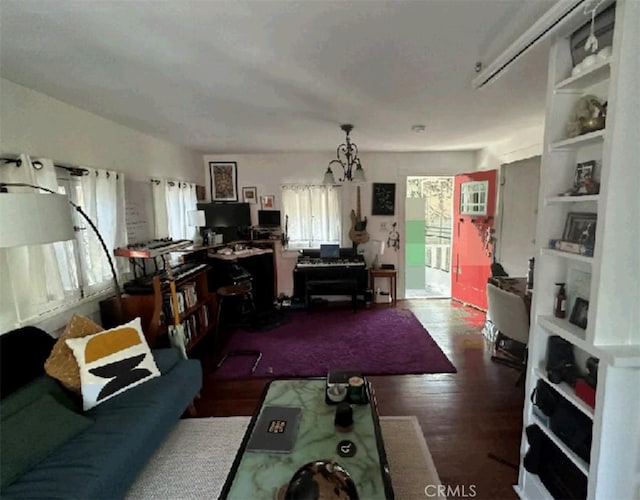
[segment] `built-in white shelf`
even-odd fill
[[[640,368],[640,345],[597,345],[593,347],[600,353],[600,359],[607,359],[610,364],[615,367],[626,368]]]
[[[548,491],[540,479],[538,475],[525,471],[525,479],[526,485],[523,489],[518,485],[514,485],[514,490],[519,497],[524,500],[530,499],[543,500],[554,500],[554,498]]]
[[[563,338],[589,354],[614,367],[627,368],[640,368],[640,345],[595,345],[587,342],[585,330],[571,323],[566,319],[557,318],[553,316],[540,315],[537,319],[538,323],[543,329],[552,334],[557,335]]]
[[[566,252],[548,248],[541,248],[541,255],[548,255],[562,258],[578,262],[593,263],[593,257],[569,252]]]
[[[560,439],[539,419],[533,414],[532,420],[554,443],[587,477],[589,473],[589,464],[574,452]]]
[[[556,84],[555,89],[558,90],[564,90],[581,91],[610,78],[611,68],[610,60],[606,60],[598,63],[589,68],[585,71],[577,75],[565,79]]]
[[[591,144],[595,144],[603,141],[607,129],[602,129],[589,133],[580,135],[575,137],[554,142],[551,145],[551,150],[571,150]]]
[[[553,316],[542,315],[537,318],[538,323],[542,328],[555,335],[560,336],[569,342],[575,345],[581,349],[595,356],[596,348],[592,345],[587,343],[585,330],[571,323],[566,319],[557,318]]]
[[[600,194],[595,194],[591,195],[571,196],[558,196],[546,197],[545,201],[547,205],[556,204],[572,203],[593,202],[598,202],[600,198]]]
[[[547,102],[545,112],[545,141],[540,173],[540,195],[538,209],[545,224],[537,226],[536,241],[545,248],[536,253],[536,298],[532,305],[531,318],[534,327],[529,344],[529,368],[527,372],[527,387],[533,388],[539,380],[548,380],[546,365],[547,341],[554,334],[572,345],[581,370],[585,369],[585,357],[592,356],[599,359],[595,409],[579,398],[571,385],[562,383],[550,385],[576,412],[575,418],[588,418],[592,425],[592,443],[590,456],[579,457],[550,429],[555,427],[535,407],[529,398],[525,399],[523,416],[522,459],[530,448],[525,431],[530,424],[536,424],[554,444],[583,473],[587,500],[598,500],[603,496],[614,498],[636,498],[640,482],[638,466],[639,414],[640,399],[634,396],[640,386],[640,342],[636,310],[640,304],[636,273],[629,264],[629,239],[623,227],[630,210],[627,201],[636,195],[638,186],[632,182],[604,183],[600,193],[581,196],[561,196],[563,190],[570,189],[571,174],[576,163],[592,160],[599,161],[600,179],[631,179],[637,171],[637,142],[617,139],[617,134],[638,129],[638,116],[629,105],[637,95],[638,84],[634,66],[640,27],[636,19],[640,12],[638,0],[615,0],[615,20],[606,21],[614,30],[609,61],[599,59],[579,74],[571,75],[575,50],[575,35],[585,22],[583,9],[578,9],[561,21],[551,44],[548,69]],[[583,255],[559,250],[561,245],[550,244],[551,238],[561,239],[563,223],[567,212],[597,212],[599,234],[605,225],[602,216],[606,208],[607,235],[596,240],[593,255]],[[589,300],[588,326],[584,329],[569,322],[570,310],[562,320],[553,315],[554,292],[553,283],[566,280],[574,283]],[[608,103],[605,128],[573,137],[567,128],[579,99],[591,94]],[[539,477],[527,472],[521,459],[517,492],[525,500],[548,498],[550,494]],[[562,249],[574,249],[573,245],[562,245]]]
[[[534,368],[534,372],[538,378],[542,379],[550,385],[554,389],[583,413],[590,418],[593,419],[594,413],[594,409],[577,396],[574,389],[570,385],[565,382],[561,382],[558,384],[554,384],[549,380],[545,370],[542,366]]]

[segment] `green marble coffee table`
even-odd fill
[[[394,498],[390,475],[379,424],[375,398],[372,386],[368,383],[369,395],[369,404],[353,405],[354,427],[351,432],[337,432],[334,427],[335,405],[327,405],[324,399],[325,379],[272,380],[266,387],[260,408],[252,418],[223,489],[220,498],[239,500],[275,499],[279,488],[290,480],[294,473],[304,464],[319,459],[334,459],[348,471],[355,483],[361,499],[384,499]],[[246,446],[262,408],[273,405],[303,407],[303,412],[297,439],[293,451],[287,454],[246,452]],[[354,457],[340,457],[337,451],[338,442],[346,439],[353,441],[358,448]]]

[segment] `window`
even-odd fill
[[[320,244],[325,243],[340,244],[342,231],[341,224],[341,203],[339,187],[335,186],[313,185],[282,185],[282,193],[283,215],[288,218],[287,228],[290,248],[319,248]]]
[[[487,201],[488,181],[473,181],[469,182],[461,183],[460,215],[487,215]]]
[[[175,240],[186,239],[191,239],[194,231],[193,226],[188,226],[187,213],[192,210],[196,210],[197,204],[196,188],[195,184],[185,182],[162,179],[160,180],[152,180],[152,186],[155,226],[155,239],[170,237]]]
[[[111,270],[98,239],[86,220],[70,206],[76,228],[76,241],[69,241],[0,250],[0,281],[3,285],[0,289],[0,331],[5,331],[33,321],[57,310],[64,310],[74,305],[82,298],[109,288],[112,282]],[[101,170],[86,169],[87,173],[82,176],[71,176],[66,170],[55,168],[51,160],[39,158],[36,164],[26,155],[20,155],[22,167],[6,166],[0,172],[0,180],[38,185],[69,196],[70,200],[80,206],[97,227],[103,238],[107,247],[112,249],[126,244],[126,232],[124,220],[124,180],[122,174]],[[114,263],[124,268],[127,262]]]

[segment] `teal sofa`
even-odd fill
[[[181,359],[175,349],[160,349],[152,351],[161,375],[127,391],[83,413],[80,400],[44,373],[43,366],[55,340],[41,330],[29,326],[0,336],[2,400],[0,406],[2,420],[0,458],[2,462],[0,498],[112,499],[124,497],[137,475],[198,393],[202,383],[202,372],[199,361]]]

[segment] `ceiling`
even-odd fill
[[[489,56],[504,48],[549,7],[552,1],[501,0],[343,1],[204,1],[136,1],[0,0],[0,76],[127,126],[204,153],[240,153],[330,150],[344,139],[340,123],[354,123],[352,138],[363,151],[416,151],[478,149],[508,139],[514,131],[543,125],[548,46],[540,44],[511,66],[497,81],[479,91],[471,87],[476,60],[489,64]],[[424,124],[427,129],[418,135],[410,130],[413,124]]]

